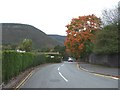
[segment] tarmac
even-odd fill
[[[120,68],[109,67],[100,65],[91,64],[89,63],[82,62],[78,63],[79,68],[82,70],[92,73],[103,75],[107,76],[116,77],[120,79]],[[1,90],[2,86],[2,83],[0,86],[0,90]],[[9,86],[10,86],[10,85],[6,85]],[[15,83],[16,83],[16,82],[15,81]],[[13,85],[11,85],[11,86],[12,86]]]

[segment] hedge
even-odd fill
[[[7,50],[8,51],[3,51],[2,54],[3,55],[2,60],[2,82],[3,82],[7,83],[11,78],[16,76],[20,74],[21,72],[26,70],[28,68],[36,66],[41,64],[48,63],[57,63],[61,62],[61,57],[58,55],[53,55],[55,56],[51,55],[37,54],[28,52],[24,53],[20,53],[15,51],[11,51]],[[50,58],[53,57],[55,58]]]
[[[34,59],[33,62],[33,66],[35,66],[46,63],[46,56],[43,54],[36,54]]]
[[[46,56],[46,62],[49,63],[60,63],[61,61],[61,56],[59,55],[53,55],[51,54],[50,56],[50,54]]]
[[[33,65],[33,61],[35,57],[35,55],[31,53],[20,53],[13,51],[3,51],[3,52],[2,56],[3,54],[2,61],[2,81],[6,82],[12,78],[13,77],[18,75],[19,74],[21,73],[19,72],[26,70],[26,69],[31,67]]]

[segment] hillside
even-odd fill
[[[19,44],[23,39],[28,38],[26,39],[31,39],[33,42],[33,47],[36,48],[51,48],[57,45],[62,45],[62,44],[51,38],[45,34],[45,33],[38,29],[33,26],[25,24],[8,23],[2,23],[2,43],[5,44]]]
[[[65,40],[66,36],[56,35],[47,35],[57,41],[63,45]]]

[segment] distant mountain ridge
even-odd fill
[[[64,43],[66,36],[57,35],[53,34],[49,34],[48,36],[54,39],[63,45],[64,45]]]
[[[23,39],[28,38],[26,39],[31,39],[33,42],[33,47],[36,48],[52,48],[58,45],[62,45],[61,43],[51,38],[46,34],[40,30],[33,26],[25,24],[13,23],[2,23],[2,43],[5,44],[19,44]]]

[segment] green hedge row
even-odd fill
[[[61,61],[61,56],[59,55],[47,55],[46,58],[46,62],[49,63],[60,63]]]
[[[33,61],[33,66],[35,66],[46,63],[46,56],[43,54],[35,54],[35,57]]]
[[[61,62],[61,59],[59,55],[53,55],[55,56],[51,55],[37,54],[36,54],[25,52],[27,53],[21,53],[13,51],[3,51],[2,54],[3,55],[2,60],[2,81],[6,83],[7,82],[13,77],[18,75],[21,72],[27,69],[28,68],[36,66],[41,64],[48,63],[57,63]]]
[[[12,77],[17,76],[20,72],[25,70],[25,69],[29,68],[33,65],[33,61],[35,57],[35,55],[31,53],[20,53],[13,51],[4,51],[2,55],[3,55],[2,60],[2,72],[3,76],[2,74],[2,79],[5,83],[6,82],[12,78]]]

